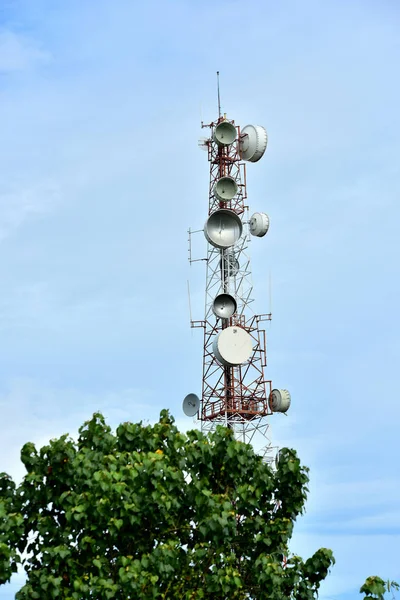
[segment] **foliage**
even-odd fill
[[[360,593],[365,593],[363,600],[371,600],[373,599],[384,600],[384,594],[387,592],[392,592],[394,598],[393,590],[399,590],[400,586],[397,582],[388,580],[389,581],[385,581],[377,576],[369,576],[366,580],[362,587],[360,589]]]
[[[310,600],[316,597],[318,588],[334,561],[331,550],[319,549],[308,561],[291,555],[283,565],[296,517],[302,513],[307,493],[308,469],[301,465],[294,450],[282,449],[276,472],[266,465],[250,446],[234,440],[231,430],[221,427],[208,437],[196,430],[180,434],[167,410],[162,412],[155,426],[127,423],[120,424],[114,436],[101,414],[96,414],[80,428],[77,443],[65,435],[38,450],[32,443],[25,444],[20,454],[27,473],[18,488],[5,473],[0,475],[0,583],[7,582],[21,561],[27,574],[27,582],[16,595],[17,600],[80,599],[231,599],[276,600],[280,599]]]

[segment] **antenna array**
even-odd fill
[[[212,431],[219,423],[233,429],[236,439],[249,443],[253,442],[256,434],[262,435],[262,453],[266,461],[272,462],[275,457],[269,434],[269,417],[275,412],[286,412],[290,405],[290,393],[286,390],[272,389],[272,382],[263,375],[267,364],[266,335],[261,323],[271,320],[272,313],[257,315],[252,311],[253,293],[249,247],[251,236],[264,237],[269,230],[269,218],[265,213],[255,212],[250,219],[248,213],[246,183],[246,162],[258,162],[266,151],[268,140],[266,131],[262,126],[247,125],[242,129],[221,113],[218,71],[218,119],[210,124],[201,123],[202,127],[210,130],[209,137],[201,141],[201,146],[207,150],[210,170],[208,216],[203,229],[207,244],[205,305],[204,319],[199,321],[191,320],[191,327],[203,329],[203,373],[201,399],[192,394],[184,399],[184,412],[188,415],[197,414],[203,431]],[[191,233],[189,229],[189,248]]]

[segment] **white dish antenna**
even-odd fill
[[[229,326],[221,331],[215,338],[213,344],[213,352],[218,361],[225,366],[236,366],[247,362],[252,354],[253,350],[253,339],[247,331],[240,327],[236,326]]]
[[[260,213],[258,212],[253,214],[250,220],[249,225],[251,234],[258,237],[263,237],[268,232],[270,223],[269,216],[265,213]]]
[[[237,135],[237,131],[235,126],[227,121],[223,121],[218,124],[215,128],[213,137],[218,146],[222,147],[227,146],[231,144],[235,141]]]
[[[225,202],[233,199],[236,194],[238,190],[238,187],[236,182],[233,178],[229,176],[221,177],[217,182],[214,187],[214,194],[221,202]]]
[[[288,390],[284,389],[272,389],[269,399],[269,406],[273,412],[279,412],[286,413],[290,406],[291,402],[291,396]]]
[[[183,411],[186,416],[191,417],[195,416],[197,413],[199,409],[200,405],[200,401],[199,397],[195,394],[191,393],[186,396],[183,401]]]
[[[235,298],[229,294],[224,293],[217,295],[214,300],[212,309],[216,317],[228,319],[235,313],[237,308],[237,304]]]
[[[241,130],[240,141],[240,150],[242,159],[251,162],[256,162],[261,159],[265,152],[267,147],[268,141],[267,133],[264,127],[257,125],[258,126],[251,125],[247,125]]]
[[[220,248],[228,248],[234,245],[241,237],[243,228],[241,219],[237,214],[230,210],[226,209],[220,209],[211,214],[204,227],[204,233],[208,242],[215,247]]]

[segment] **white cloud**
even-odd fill
[[[50,59],[50,54],[41,49],[39,45],[34,41],[23,35],[8,30],[0,31],[0,73],[10,73],[27,70],[32,68],[39,64],[47,63]]]
[[[59,203],[61,199],[61,193],[59,184],[53,181],[41,181],[36,183],[31,181],[29,184],[21,185],[16,184],[12,186],[3,184],[0,189],[0,242],[5,238],[11,235],[22,225],[29,219],[42,217],[53,210]]]
[[[400,531],[400,513],[398,509],[400,493],[400,486],[394,481],[389,483],[388,488],[382,487],[382,482],[377,482],[379,493],[378,497],[375,496],[374,514],[361,517],[356,516],[349,518],[343,525],[342,529],[347,528],[347,529],[358,530],[362,533],[367,531],[371,532],[375,530],[382,531]],[[390,503],[395,507],[391,510],[383,510],[378,513],[376,507],[379,507],[386,499],[386,494],[392,490],[394,490],[393,496],[390,496]],[[371,487],[369,485],[369,492]],[[357,516],[357,509],[355,513]]]

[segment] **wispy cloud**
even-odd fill
[[[41,181],[43,182],[21,185],[16,184],[12,185],[4,183],[0,188],[0,242],[10,235],[28,220],[42,217],[55,209],[61,198],[59,186],[56,182],[48,181]]]
[[[7,74],[29,70],[39,65],[48,63],[51,59],[50,53],[42,49],[40,45],[34,40],[24,35],[8,30],[0,30],[0,73]]]

